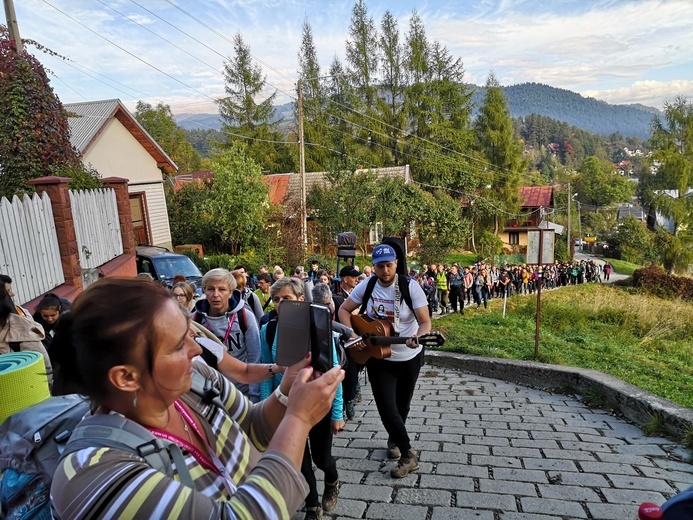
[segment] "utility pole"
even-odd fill
[[[15,44],[18,55],[23,52],[23,46],[19,32],[13,1],[14,0],[3,0],[8,29],[10,38]]]
[[[578,206],[579,230],[580,250],[582,253],[583,249],[583,238],[581,230],[581,206],[579,201],[576,201]]]
[[[303,114],[303,91],[302,89],[303,83],[300,78],[297,83],[298,95],[298,124],[299,156],[299,171],[301,183],[301,239],[304,250],[307,246],[307,221],[306,198],[305,169],[305,150],[304,137]]]
[[[571,230],[571,186],[569,182],[567,185],[567,193],[568,197],[567,212],[568,219],[567,220],[567,238],[566,243],[567,247],[567,251],[570,260],[572,260],[571,249],[571,236],[570,238]]]

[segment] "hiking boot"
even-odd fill
[[[390,473],[393,478],[402,478],[407,476],[412,471],[419,469],[418,458],[416,451],[412,448],[410,448],[406,455],[402,455],[398,461],[397,466],[392,469]]]
[[[328,512],[334,509],[336,506],[338,499],[340,487],[340,482],[338,479],[335,483],[331,484],[325,483],[325,487],[322,499],[322,507],[325,512]]]
[[[322,520],[323,516],[323,512],[321,507],[317,506],[319,507],[307,507],[306,510],[305,520]]]
[[[390,440],[388,440],[387,445],[387,455],[388,459],[398,459],[402,456],[401,455],[400,449],[396,446],[394,442]]]
[[[354,401],[352,400],[353,401],[348,401],[345,406],[346,416],[348,420],[353,420],[355,416],[355,410]]]

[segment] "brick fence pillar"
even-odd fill
[[[37,194],[47,193],[51,201],[63,271],[66,284],[82,289],[82,270],[79,261],[78,248],[68,188],[68,184],[72,179],[64,177],[48,176],[27,181],[35,187]]]
[[[100,180],[106,187],[114,189],[116,195],[123,248],[123,254],[136,254],[135,241],[129,196],[128,187],[128,180],[124,178],[114,177],[109,177]]]

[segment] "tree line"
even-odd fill
[[[428,37],[422,18],[413,10],[405,29],[389,11],[376,23],[362,0],[356,0],[350,17],[344,62],[335,57],[325,71],[320,65],[310,23],[304,21],[298,57],[298,75],[302,87],[307,171],[326,171],[330,185],[316,187],[309,197],[309,216],[313,222],[311,244],[319,246],[333,242],[335,232],[350,229],[365,238],[372,223],[379,222],[382,235],[402,235],[414,230],[422,246],[439,255],[456,248],[492,253],[502,246],[495,237],[507,221],[519,215],[519,185],[571,182],[579,188],[579,200],[598,208],[631,198],[633,185],[613,174],[613,160],[622,141],[617,133],[605,139],[538,115],[514,120],[499,82],[490,73],[476,117],[472,117],[473,89],[465,82],[462,58],[453,56],[444,44]],[[236,253],[277,249],[304,255],[296,246],[296,208],[270,208],[266,183],[260,182],[264,173],[296,172],[298,152],[296,132],[280,133],[275,122],[273,101],[276,93],[264,97],[267,81],[240,32],[234,36],[233,54],[224,63],[225,95],[218,101],[223,131],[186,133],[173,122],[170,106],[138,103],[136,117],[183,171],[211,170],[214,174],[210,181],[190,183],[179,190],[167,189],[173,241],[202,243],[212,251]],[[414,183],[407,185],[396,179],[384,181],[360,170],[409,164]],[[680,155],[690,164],[689,152],[677,151],[665,158],[667,164]],[[559,142],[558,155],[545,152],[545,142]],[[670,145],[655,134],[652,143],[663,148]],[[675,185],[668,175],[657,181],[661,185]],[[1,101],[9,104],[9,88]],[[567,218],[558,210],[555,221]],[[3,134],[0,138],[12,141],[12,134]],[[210,158],[202,158],[197,150],[204,150]],[[14,122],[6,117],[4,129]],[[29,108],[38,114],[42,106]]]

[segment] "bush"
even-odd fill
[[[693,279],[677,276],[669,275],[660,267],[655,265],[636,270],[633,274],[634,286],[641,292],[668,299],[677,298],[687,301],[693,301]]]

